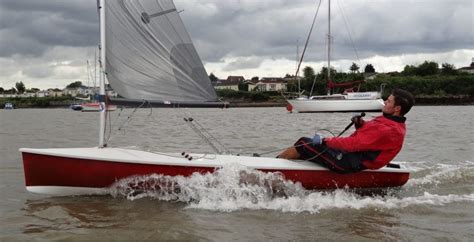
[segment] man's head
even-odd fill
[[[410,111],[411,108],[415,103],[413,96],[408,92],[401,89],[394,89],[391,94],[385,102],[385,105],[383,109],[383,113],[398,116],[403,116]]]

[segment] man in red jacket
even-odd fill
[[[383,109],[383,114],[370,121],[365,122],[360,116],[352,118],[352,121],[355,125],[356,131],[347,137],[340,137],[324,138],[321,134],[316,134],[312,139],[304,137],[299,139],[294,146],[286,150],[278,156],[279,158],[292,159],[301,159],[314,161],[324,166],[333,171],[340,173],[348,173],[357,172],[366,169],[378,169],[385,166],[398,154],[402,147],[406,131],[405,120],[404,115],[409,112],[414,103],[414,98],[409,92],[399,89],[394,89],[391,94],[385,102]]]

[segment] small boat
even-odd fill
[[[81,111],[83,108],[81,104],[71,104],[70,107],[72,110],[77,111]]]
[[[354,93],[313,96],[309,98],[300,97],[292,100],[288,100],[288,102],[296,111],[300,113],[323,112],[371,112],[380,111],[384,105],[384,101],[379,96],[380,92],[352,92]]]
[[[381,96],[383,89],[378,92],[364,92],[354,91],[352,87],[357,84],[359,85],[366,80],[362,80],[343,83],[334,83],[331,77],[331,20],[331,1],[329,0],[328,3],[328,27],[327,42],[328,56],[327,60],[328,62],[326,79],[327,87],[327,95],[311,96],[309,98],[305,97],[300,97],[293,99],[287,99],[289,110],[295,110],[300,113],[323,112],[364,112],[381,111],[384,106],[384,102]],[[349,89],[350,91],[339,94],[332,93],[333,89],[337,87],[344,87]]]
[[[85,103],[81,105],[82,107],[81,111],[84,112],[98,112],[105,109],[103,107],[99,102],[95,102],[93,103]],[[114,111],[118,108],[117,107],[116,105],[108,105],[106,109],[104,110],[109,111]]]
[[[90,103],[76,104],[72,104],[70,107],[71,109],[75,111],[90,112],[98,112],[104,109],[99,102],[94,102],[96,103]],[[116,105],[108,105],[106,111],[111,112],[109,111],[114,111],[118,108],[117,107]]]
[[[11,103],[5,103],[4,108],[6,110],[13,110],[14,108],[13,104]]]
[[[101,28],[101,62],[101,73],[108,73],[100,79],[100,108],[106,110],[110,108],[105,102],[105,79],[108,79],[111,85],[120,95],[122,100],[109,99],[108,103],[114,104],[161,107],[215,107],[222,108],[229,105],[218,100],[204,67],[181,20],[172,0],[142,0],[128,1],[100,0],[99,5]],[[309,161],[252,156],[225,155],[217,150],[215,154],[192,154],[143,151],[127,148],[108,148],[105,137],[106,112],[99,112],[99,146],[91,148],[36,149],[28,148],[19,149],[22,154],[26,187],[29,192],[56,195],[75,195],[103,193],[116,182],[126,178],[141,175],[159,174],[169,176],[189,176],[194,173],[211,173],[230,164],[235,164],[269,173],[281,173],[285,179],[300,183],[308,189],[361,188],[381,188],[404,186],[409,178],[409,171],[402,168],[385,168],[374,171],[364,171],[352,174],[340,175]],[[111,34],[110,38],[104,39],[107,33]]]

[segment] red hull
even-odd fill
[[[145,164],[103,161],[61,157],[27,153],[23,153],[23,160],[26,186],[61,186],[72,187],[105,188],[109,187],[118,180],[135,175],[159,174],[171,176],[189,176],[195,172],[202,173],[213,172],[216,168],[206,167],[201,167]],[[395,187],[404,185],[409,180],[409,173],[393,172],[362,172],[351,174],[339,174],[325,170],[262,170],[266,172],[281,172],[287,180],[299,182],[307,189],[331,189],[342,188],[346,186],[353,188],[372,188]]]

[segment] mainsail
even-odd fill
[[[171,102],[197,102],[216,101],[217,97],[204,67],[179,15],[172,0],[106,0],[105,5],[105,23],[106,69],[107,77],[113,89],[123,97],[130,99],[149,100]]]

